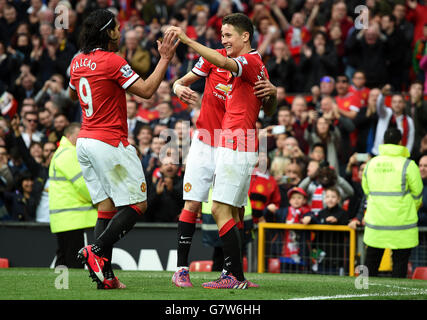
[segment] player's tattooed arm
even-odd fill
[[[275,114],[277,106],[277,89],[265,76],[264,78],[256,82],[254,87],[254,91],[255,95],[263,101],[263,105],[262,106],[266,115],[268,116],[272,116]]]
[[[78,96],[76,91],[69,87],[69,96],[72,101],[76,101],[78,100]]]

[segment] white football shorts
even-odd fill
[[[82,169],[82,173],[93,203],[96,204],[110,197],[116,207],[138,203],[147,200],[146,182],[141,162],[137,155],[135,148],[131,144],[126,147],[121,143],[116,147],[95,139],[87,138],[78,138],[76,145],[78,160]]]
[[[258,160],[258,152],[241,152],[228,148],[218,147],[216,155],[216,167],[214,177],[212,199],[215,201],[231,205],[237,207],[241,207],[247,205],[247,200],[250,183],[251,175]]]
[[[192,139],[191,145],[187,156],[186,163],[183,186],[183,199],[201,202],[208,202],[209,198],[209,191],[212,186],[216,163],[215,156],[217,148],[203,142],[198,139],[198,132],[196,131]]]

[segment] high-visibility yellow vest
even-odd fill
[[[367,208],[365,216],[364,242],[369,246],[379,248],[402,249],[418,246],[417,210],[421,206],[423,185],[418,166],[409,158],[409,152],[407,147],[389,144],[384,144],[379,146],[379,155],[371,159],[366,165],[362,180],[362,185],[364,192],[367,196]]]
[[[97,219],[97,212],[92,203],[91,198],[84,180],[80,166],[77,159],[76,147],[64,136],[61,140],[58,148],[52,158],[49,169],[49,202],[50,224],[51,232],[55,233],[79,229],[94,227]]]

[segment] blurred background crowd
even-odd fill
[[[221,17],[234,12],[243,12],[252,19],[255,29],[252,47],[262,55],[272,82],[278,89],[278,108],[274,117],[266,117],[261,110],[257,125],[260,135],[266,136],[267,148],[260,155],[260,161],[265,161],[268,171],[255,170],[249,192],[254,221],[287,221],[279,216],[280,209],[289,207],[288,190],[299,185],[307,194],[307,203],[314,211],[324,208],[322,191],[326,188],[335,187],[339,190],[340,204],[346,213],[343,224],[363,218],[364,198],[360,183],[361,173],[368,159],[377,154],[385,128],[395,124],[402,132],[404,142],[416,163],[427,150],[427,88],[425,84],[427,68],[427,6],[424,1],[374,0],[361,1],[319,0],[156,0],[18,0],[12,1],[0,0],[0,104],[2,116],[0,120],[0,220],[49,222],[48,191],[50,161],[67,126],[81,120],[81,107],[68,98],[69,65],[78,48],[79,30],[85,17],[96,8],[108,8],[114,12],[121,24],[122,38],[119,53],[143,79],[152,72],[159,58],[155,43],[168,25],[180,26],[192,38],[212,48],[221,48]],[[194,131],[205,83],[201,80],[191,86],[200,96],[199,101],[191,106],[183,103],[172,92],[173,82],[191,70],[200,57],[187,46],[180,45],[156,94],[150,100],[127,95],[129,141],[137,148],[147,179],[149,209],[140,221],[153,222],[176,222],[184,203],[182,199],[182,181],[185,168],[185,154],[179,149],[181,156],[178,164],[172,157],[160,157],[161,149],[167,142],[160,132],[169,129],[174,132],[178,147],[182,147],[186,134]],[[359,5],[366,6],[368,14],[357,9]],[[17,114],[20,121],[11,121]],[[359,21],[364,27],[356,27]]]

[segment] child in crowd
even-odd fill
[[[327,224],[342,225],[346,225],[348,222],[347,212],[343,210],[340,205],[341,197],[339,190],[335,187],[330,187],[325,190],[325,199],[324,199],[326,207],[324,209],[320,210],[317,216],[311,212],[302,218],[302,223],[307,225],[308,224]]]
[[[326,155],[327,151],[325,146],[324,144],[319,142],[320,143],[315,143],[312,147],[309,156],[310,159],[315,161],[322,162],[326,160]]]
[[[307,204],[307,193],[302,188],[294,187],[289,190],[287,194],[289,201],[289,207],[279,208],[273,204],[267,205],[267,214],[275,216],[275,222],[291,224],[296,224],[301,223],[301,220],[304,215],[310,212],[310,208]],[[293,264],[299,264],[301,260],[299,244],[297,238],[297,233],[292,230],[285,230],[282,234],[282,242],[283,244],[281,252],[281,256],[285,258],[285,262]]]
[[[303,216],[310,211],[310,207],[307,204],[307,194],[303,189],[298,187],[294,187],[288,191],[289,206],[287,211],[286,222],[288,224],[295,224],[300,223]],[[297,233],[292,230],[285,230],[284,246],[282,252],[282,256],[291,259],[291,261],[297,264],[300,263],[301,258],[300,255],[300,248],[299,244],[297,240]]]
[[[317,215],[312,212],[309,213],[304,216],[301,221],[304,225],[311,224],[318,224],[341,225],[347,225],[348,221],[347,212],[343,210],[340,205],[341,197],[339,189],[333,186],[325,189],[325,208],[319,211]],[[312,270],[316,273],[318,270],[319,264],[322,262],[326,255],[325,251],[319,248],[313,248],[311,255],[312,261]],[[327,234],[317,233],[315,240],[316,246],[319,247],[326,248],[327,242],[335,245],[339,243],[339,239],[335,239],[334,235],[326,239]],[[335,250],[337,249],[331,245],[331,250]],[[336,253],[330,256],[337,257]],[[341,234],[337,234],[338,238]]]

